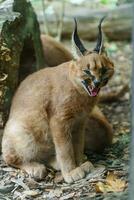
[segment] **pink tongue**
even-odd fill
[[[98,92],[99,92],[99,88],[94,88],[94,89],[89,92],[91,92],[91,96],[97,96]]]
[[[97,94],[97,92],[91,92],[92,97],[93,96],[96,96]]]

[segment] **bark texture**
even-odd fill
[[[43,67],[44,67],[44,56],[41,42],[40,37],[40,31],[39,26],[36,15],[30,2],[26,0],[7,0],[0,4],[0,64],[0,86],[2,90],[0,94],[0,109],[5,116],[3,116],[5,122],[10,105],[12,96],[13,96],[14,92],[20,81],[24,79],[27,75]]]

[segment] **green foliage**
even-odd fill
[[[118,0],[101,0],[99,1],[103,4],[107,4],[116,5],[116,2],[117,4]]]
[[[126,147],[128,147],[129,142],[130,144],[130,134],[128,133],[124,134],[119,136],[119,140],[114,144],[113,145],[113,153],[118,156],[118,158],[123,156],[124,155],[124,151]]]
[[[106,5],[115,6],[120,4],[131,3],[134,1],[132,0],[100,0],[100,3]]]
[[[104,4],[108,4],[108,0],[101,0],[101,3]]]

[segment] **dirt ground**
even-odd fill
[[[106,115],[113,126],[114,132],[114,138],[113,143],[111,147],[106,149],[103,154],[99,155],[92,152],[87,152],[87,156],[89,160],[93,163],[96,168],[93,172],[83,179],[73,184],[68,184],[63,181],[61,176],[59,172],[56,173],[48,168],[48,176],[42,181],[38,182],[29,177],[23,172],[19,170],[14,169],[8,166],[3,162],[0,156],[0,200],[17,199],[15,200],[30,199],[28,200],[36,199],[40,200],[44,199],[48,200],[51,199],[55,200],[78,199],[84,200],[89,199],[101,200],[102,199],[107,200],[112,199],[119,199],[123,200],[127,199],[127,195],[129,160],[129,153],[130,131],[130,95],[128,90],[125,95],[118,100],[114,102],[101,104],[100,106],[103,111]],[[114,76],[108,85],[115,90],[119,87],[126,84],[130,86],[130,78],[132,62],[131,47],[129,43],[123,42],[125,43],[116,43],[106,44],[110,55],[112,57],[115,64],[116,71]]]

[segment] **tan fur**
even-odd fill
[[[85,138],[85,151],[89,151],[90,150],[94,151],[98,153],[103,151],[105,147],[111,145],[113,137],[113,132],[111,124],[108,121],[104,115],[96,105],[92,113],[88,119],[86,127]]]
[[[90,97],[82,87],[81,82],[85,77],[83,70],[90,66],[90,69],[93,75],[98,78],[101,66],[107,66],[108,72],[107,74],[110,79],[113,73],[113,63],[105,56],[94,53],[90,53],[76,61],[71,61],[52,68],[47,68],[34,73],[26,78],[20,85],[13,99],[8,122],[7,123],[4,132],[2,147],[3,157],[6,163],[13,166],[21,168],[31,175],[37,178],[42,178],[46,173],[46,168],[39,163],[44,162],[49,166],[55,158],[66,182],[70,183],[83,178],[91,169],[93,165],[89,162],[82,164],[83,160],[84,143],[85,141],[84,137],[86,125],[89,118],[89,116],[97,102],[97,97]],[[92,85],[92,82],[88,83]]]
[[[91,115],[89,120],[87,129],[86,134],[86,141],[88,141],[88,143],[86,142],[87,147],[86,149],[90,148],[95,151],[103,150],[108,144],[109,146],[109,140],[107,136],[111,135],[111,139],[113,135],[112,129],[110,124],[106,118],[103,114],[100,117],[100,110],[98,106],[96,111],[96,108],[95,111]],[[47,64],[47,65],[52,67],[63,63],[69,61],[73,59],[73,57],[71,53],[60,43],[55,40],[51,37],[47,35],[43,35],[42,33],[41,38],[41,39],[43,47],[45,60]],[[99,101],[103,102],[104,101],[112,101],[113,99],[113,95],[117,100],[119,95],[115,95],[115,92],[111,94],[111,92],[105,93],[103,92],[102,94],[100,91],[99,100]],[[95,130],[94,131],[95,134],[92,134],[92,138],[91,135],[91,130]],[[124,88],[120,91],[125,91]],[[105,138],[103,137],[105,134]],[[98,139],[99,137],[99,141]],[[91,143],[90,141],[91,139]],[[92,145],[92,149],[91,147]]]
[[[85,150],[90,149],[94,151],[100,152],[101,151],[112,142],[113,133],[112,128],[110,124],[106,118],[100,110],[98,106],[96,106],[89,118],[86,128]],[[44,52],[45,62],[46,60],[47,65],[52,67],[63,63],[69,61],[73,59],[73,57],[71,53],[60,43],[55,40],[51,37],[47,35],[43,35],[42,33],[41,38],[42,44]],[[113,94],[109,93],[101,93],[101,91],[100,90],[99,101],[103,102],[102,101],[110,100],[109,101],[113,100]],[[114,94],[115,98],[118,98],[118,96]],[[109,137],[111,138],[109,141]],[[124,87],[123,90],[121,91],[124,91]],[[94,132],[91,131],[94,130]]]
[[[47,35],[43,35],[42,33],[41,38],[44,53],[45,61],[45,62],[49,67],[56,66],[65,62],[72,60],[73,58],[72,54],[59,42],[58,42],[51,37]]]

